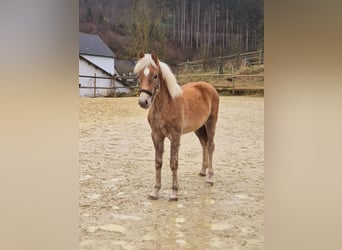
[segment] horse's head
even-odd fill
[[[141,107],[146,109],[149,108],[155,96],[158,92],[160,88],[160,82],[161,74],[159,64],[159,60],[156,54],[153,52],[150,54],[144,54],[143,52],[139,52],[138,57],[138,61],[134,69],[134,73],[138,74],[139,79],[140,83],[140,87],[139,104]]]

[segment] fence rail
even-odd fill
[[[189,82],[203,80],[208,82],[212,84],[219,93],[229,93],[233,95],[239,95],[250,94],[263,95],[264,91],[264,74],[204,74],[184,74],[177,77],[178,81],[183,84]]]
[[[265,78],[263,74],[248,74],[244,75],[236,74],[192,74],[190,75],[179,75],[178,78],[189,77],[226,77],[224,76],[235,78],[255,77]]]
[[[184,62],[177,65],[177,80],[181,83],[197,80],[203,80],[206,78],[218,79],[217,83],[212,85],[219,91],[230,90],[233,94],[239,90],[250,90],[263,89],[263,84],[264,74],[234,74],[233,70],[229,73],[224,73],[222,70],[225,64],[229,64],[233,65],[233,63],[239,60],[245,63],[247,62],[251,64],[255,63],[259,64],[263,63],[263,56],[262,49],[258,51],[245,53],[213,58],[206,60],[200,60]],[[111,96],[116,97],[120,91],[120,89],[128,89],[130,94],[128,95],[137,95],[139,87],[137,83],[137,76],[121,76],[105,77],[94,75],[79,75],[79,78],[86,78],[94,80],[87,85],[78,84],[80,89],[92,89],[93,91],[87,95],[94,97],[104,95],[99,95],[97,90],[108,90],[108,94],[104,96]],[[239,83],[240,79],[246,79],[249,78],[257,78],[254,85],[243,86]],[[98,84],[96,80],[110,80],[110,84],[107,83],[107,87],[102,84]],[[114,81],[124,82],[123,81],[131,83],[124,86],[117,86]],[[214,67],[214,71],[210,70]]]
[[[179,63],[177,66],[177,75],[187,73],[202,72],[215,71],[217,70],[219,74],[223,74],[225,71],[234,72],[234,68],[239,68],[242,64],[243,66],[254,65],[259,64],[259,65],[264,63],[263,50],[259,50],[257,51],[244,53],[236,54],[225,56],[221,56],[209,59],[204,60],[186,61],[188,62]]]
[[[120,89],[129,89],[129,94],[133,95],[138,91],[135,91],[139,88],[136,84],[137,80],[137,77],[133,76],[119,76],[107,77],[97,76],[95,73],[92,77],[92,75],[79,75],[79,78],[84,78],[93,79],[91,86],[86,86],[79,84],[79,89],[93,89],[91,97],[102,96],[102,95],[97,94],[97,90],[108,90],[108,94],[104,96],[111,96],[116,97]],[[110,86],[98,86],[97,81],[99,79],[106,80],[110,80],[111,83]],[[124,86],[119,86],[115,85],[115,81],[118,81],[122,83],[124,81],[128,82],[126,81],[132,82],[132,84]]]

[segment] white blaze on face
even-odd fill
[[[146,67],[143,72],[146,77],[149,75],[150,71],[148,67]]]
[[[152,99],[150,95],[144,92],[141,92],[139,98],[139,105],[143,108],[147,109],[151,105]],[[150,73],[150,71],[148,67],[145,67],[144,71],[143,72],[143,73],[147,78]]]

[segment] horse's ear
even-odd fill
[[[157,65],[159,65],[159,60],[157,55],[153,50],[151,53],[151,56],[153,60],[156,64]]]
[[[138,55],[138,59],[140,59],[144,57],[144,52],[143,51],[139,51]]]

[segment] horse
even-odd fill
[[[179,186],[177,177],[178,161],[178,157],[181,135],[192,132],[194,132],[198,138],[202,147],[203,156],[202,167],[199,173],[200,176],[206,176],[206,170],[208,174],[206,182],[213,186],[213,174],[212,159],[215,146],[214,139],[216,124],[218,116],[219,104],[219,96],[215,88],[210,84],[202,81],[196,82],[191,82],[180,86],[170,68],[166,63],[160,61],[156,53],[144,54],[141,50],[138,55],[138,61],[134,68],[134,73],[138,76],[140,84],[138,105],[144,109],[149,109],[148,116],[148,121],[152,131],[151,135],[155,151],[155,184],[153,190],[148,196],[151,199],[158,199],[161,186],[161,178],[162,158],[164,151],[164,138],[170,139],[170,166],[172,173],[172,192],[169,197],[169,201],[178,201],[177,193]]]

